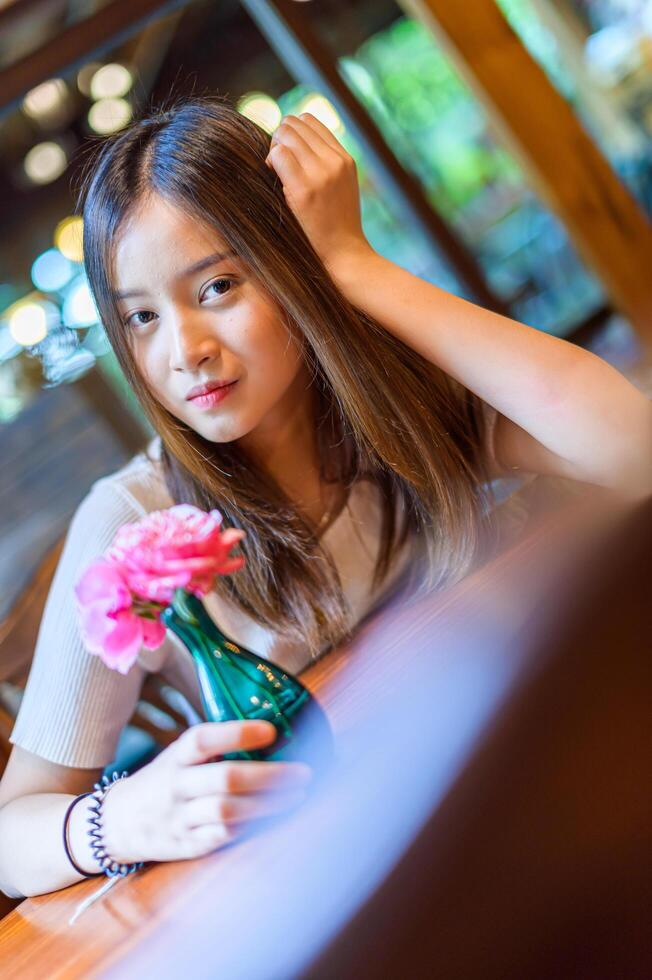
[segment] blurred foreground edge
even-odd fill
[[[481,980],[572,978],[652,978],[650,923],[652,864],[652,791],[650,786],[652,675],[652,497],[623,511],[603,542],[580,592],[564,610],[564,627],[550,641],[541,640],[535,669],[512,695],[495,728],[382,885],[301,976],[313,980],[354,977],[370,978],[429,977]]]

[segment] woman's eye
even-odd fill
[[[156,315],[151,311],[144,310],[142,311],[136,311],[128,316],[125,321],[126,325],[144,326],[151,322],[151,319],[140,319],[145,318],[153,317]]]
[[[229,277],[221,277],[208,284],[202,297],[206,297],[210,298],[216,296],[222,296],[231,291],[234,280]]]

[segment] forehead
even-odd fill
[[[118,288],[126,288],[131,278],[140,270],[148,270],[160,276],[172,275],[196,261],[216,251],[228,250],[225,242],[218,232],[179,206],[155,195],[150,195],[137,205],[119,228],[114,248],[114,270]]]

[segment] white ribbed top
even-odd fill
[[[176,635],[169,631],[162,646],[154,652],[143,648],[138,660],[125,676],[111,669],[85,649],[80,634],[73,587],[86,567],[108,549],[121,525],[138,520],[148,512],[173,506],[158,465],[141,452],[116,472],[95,482],[73,516],[43,613],[31,670],[10,741],[33,753],[61,765],[78,768],[104,767],[113,760],[120,734],[133,713],[147,672],[156,672],[182,693],[201,716],[199,689],[191,656]],[[336,564],[355,624],[391,590],[418,546],[414,540],[408,540],[380,588],[372,593],[370,584],[379,543],[381,504],[378,487],[366,479],[355,484],[346,506],[322,537]],[[310,662],[305,648],[256,623],[230,602],[212,593],[203,600],[208,611],[225,633],[237,642],[296,674]],[[148,446],[149,455],[159,456],[160,441],[157,437]]]

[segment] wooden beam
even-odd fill
[[[588,35],[580,19],[566,0],[530,0],[534,14],[555,38],[559,53],[570,76],[583,111],[590,121],[590,126],[597,135],[599,143],[608,143],[616,156],[644,155],[647,140],[642,129],[623,109],[618,98],[608,89],[597,84],[583,53]]]
[[[0,8],[0,32],[13,28],[17,22],[24,21],[31,17],[37,16],[42,17],[48,13],[48,8],[54,8],[53,0],[15,0]]]
[[[443,0],[399,0],[406,12],[426,24],[449,53],[458,69],[487,108],[509,147],[521,163],[542,199],[560,217],[583,259],[599,277],[613,304],[627,316],[652,354],[652,226],[581,125],[571,109],[517,37],[494,0],[465,0],[464,4]]]
[[[30,54],[0,71],[0,113],[12,109],[30,89],[46,79],[82,65],[123,42],[154,19],[171,13],[187,5],[191,0],[114,0],[86,18],[73,23],[50,41]]]

